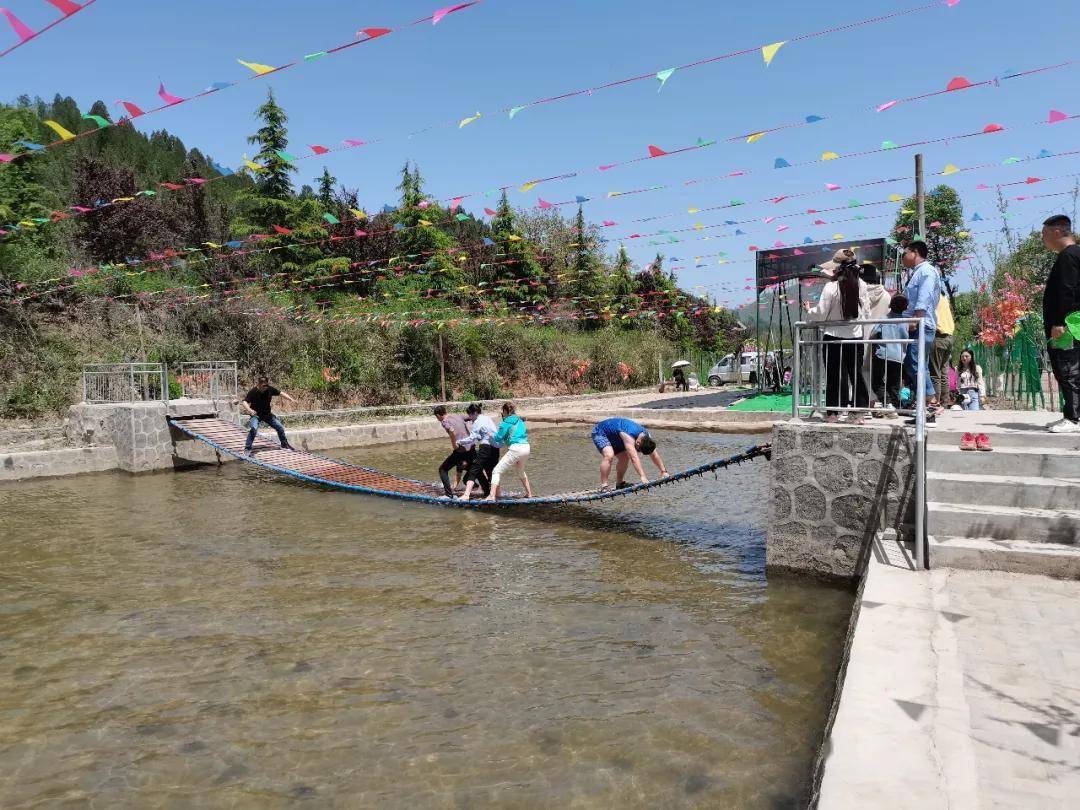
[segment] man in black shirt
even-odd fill
[[[250,453],[257,433],[260,422],[266,422],[276,431],[283,449],[292,450],[288,442],[283,425],[278,418],[271,410],[271,398],[277,395],[290,402],[296,402],[291,396],[269,385],[268,378],[260,375],[256,386],[251,389],[240,403],[241,407],[251,416],[249,423],[249,430],[245,445],[245,453]]]
[[[1049,431],[1055,433],[1080,433],[1080,346],[1071,336],[1066,326],[1066,317],[1080,310],[1080,251],[1072,232],[1072,223],[1066,215],[1055,215],[1045,221],[1042,230],[1043,241],[1046,248],[1058,254],[1047,280],[1044,292],[1043,317],[1051,366],[1063,400],[1063,419],[1048,426]]]

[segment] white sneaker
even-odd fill
[[[1045,426],[1047,430],[1049,430],[1067,421],[1063,418],[1062,418],[1050,423]]]
[[[1062,420],[1061,422],[1053,425],[1048,428],[1048,431],[1055,434],[1080,434],[1080,423],[1066,420]]]

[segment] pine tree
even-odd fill
[[[624,246],[620,246],[614,266],[609,279],[609,290],[612,300],[612,309],[622,317],[640,308],[641,300],[635,293],[635,283],[632,271],[632,263]]]
[[[328,169],[324,166],[324,170],[319,180],[319,185],[318,198],[324,209],[331,209],[333,202],[333,189],[338,179],[330,174]]]
[[[584,323],[589,326],[597,326],[604,317],[607,304],[606,285],[594,235],[586,225],[582,208],[579,204],[574,227],[576,241],[572,245],[574,251],[571,268],[571,285],[572,295],[576,300],[576,307]]]
[[[257,109],[256,116],[265,123],[254,135],[248,137],[247,143],[260,146],[254,160],[266,168],[259,173],[257,188],[260,194],[269,198],[281,200],[287,199],[293,194],[293,190],[290,172],[296,172],[298,168],[279,154],[287,149],[288,141],[286,125],[288,118],[285,112],[277,103],[272,90],[269,90],[266,102]]]
[[[480,274],[485,281],[494,281],[498,292],[504,301],[519,309],[532,308],[548,300],[547,288],[542,282],[543,270],[537,258],[535,246],[523,237],[517,225],[515,212],[508,200],[507,194],[504,189],[495,216],[491,222],[492,236],[498,247],[497,262],[486,266],[493,272]]]

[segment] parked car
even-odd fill
[[[727,383],[736,382],[736,371],[733,353],[724,357],[709,370],[707,379],[710,386],[717,386]],[[741,354],[740,375],[741,381],[753,385],[757,384],[760,372],[759,365],[759,352],[745,352]],[[769,357],[774,353],[769,352]]]

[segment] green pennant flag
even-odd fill
[[[296,160],[295,156],[283,150],[274,150],[281,160],[288,162],[292,162]]]
[[[110,122],[102,116],[90,114],[83,114],[82,119],[92,120],[97,123],[99,128],[104,128],[110,126]]]
[[[332,214],[328,213],[324,213],[323,218],[327,223],[332,224],[339,224],[340,220]]]

